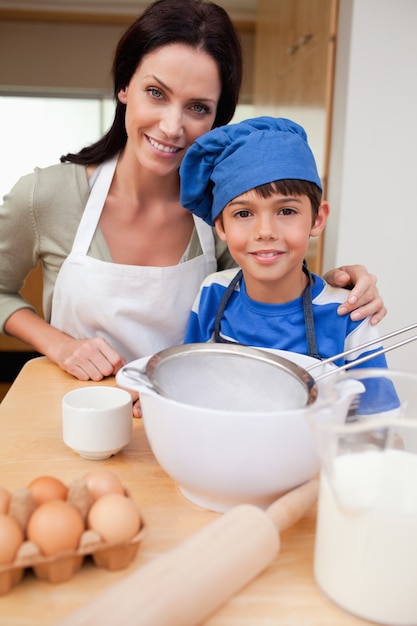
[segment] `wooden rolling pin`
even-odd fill
[[[275,502],[265,511],[253,505],[238,505],[191,536],[176,547],[136,570],[60,622],[58,626],[114,626],[115,620],[120,624],[134,624],[138,626],[195,626],[199,624],[265,569],[277,556],[280,546],[280,533],[298,521],[317,500],[318,481],[314,479],[286,494]]]

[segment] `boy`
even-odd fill
[[[320,358],[326,358],[372,340],[379,335],[368,319],[357,322],[337,314],[337,308],[346,298],[346,290],[332,288],[319,276],[310,274],[304,261],[310,237],[318,237],[325,227],[330,208],[322,198],[322,185],[304,128],[284,118],[260,117],[212,130],[197,140],[188,150],[180,167],[182,206],[215,227],[219,238],[227,243],[231,254],[241,269],[213,273],[203,283],[191,313],[185,339],[186,343],[214,341],[227,342],[292,351]],[[375,367],[387,367],[386,360],[383,354],[364,365]],[[362,355],[354,352],[349,358],[354,360]],[[370,352],[380,349],[380,344]]]

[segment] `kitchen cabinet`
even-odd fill
[[[258,12],[256,30],[254,85],[253,99],[256,115],[269,115],[290,118],[304,126],[317,161],[323,184],[325,197],[328,172],[331,110],[333,87],[333,75],[336,35],[338,0],[258,0]],[[308,258],[310,270],[321,273],[322,238],[311,240]]]

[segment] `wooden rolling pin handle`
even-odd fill
[[[272,519],[280,533],[284,531],[299,521],[304,515],[316,502],[318,497],[319,483],[318,479],[312,479],[284,495],[267,508],[266,513]]]

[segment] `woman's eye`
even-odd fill
[[[162,97],[162,93],[159,89],[152,87],[147,89],[148,93],[153,97],[157,99],[163,98]]]
[[[210,113],[210,108],[202,104],[195,104],[191,106],[193,110],[194,111],[199,114],[206,114]]]

